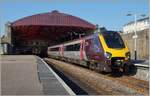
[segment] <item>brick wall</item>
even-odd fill
[[[149,57],[149,30],[143,30],[145,31],[141,31],[137,32],[138,37],[137,40],[137,59],[148,59]],[[121,34],[121,35],[123,39],[127,44],[131,53],[131,58],[134,58],[134,39],[131,37],[135,34],[133,33],[130,33],[126,34]]]

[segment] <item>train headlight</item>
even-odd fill
[[[111,53],[107,52],[105,52],[104,56],[108,59],[110,59],[112,55]]]
[[[128,52],[124,55],[129,59],[130,57],[130,52]]]

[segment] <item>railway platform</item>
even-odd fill
[[[149,60],[131,60],[132,63],[136,66],[150,67],[149,66]]]
[[[40,58],[36,56],[30,55],[1,55],[1,94],[4,95],[75,95],[74,93],[65,83],[47,64]]]

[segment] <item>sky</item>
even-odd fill
[[[134,14],[138,14],[138,19],[143,17],[140,17],[141,14],[145,14],[147,17],[149,14],[149,0],[0,0],[0,35],[1,37],[4,33],[4,29],[5,30],[4,26],[8,21],[10,22],[14,22],[14,21],[22,18],[28,16],[41,13],[50,12],[53,10],[57,10],[62,13],[65,13],[79,17],[93,24],[106,27],[109,30],[119,31],[122,30],[123,26],[124,25],[129,22],[134,20],[134,16],[125,16],[129,13]]]

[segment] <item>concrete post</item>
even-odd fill
[[[11,30],[12,32],[11,27],[11,23],[9,22],[8,21],[5,25],[6,39],[7,44],[8,43],[7,47],[8,45],[7,49],[8,47],[7,51],[8,49],[7,54],[11,54],[12,52],[12,35]]]

